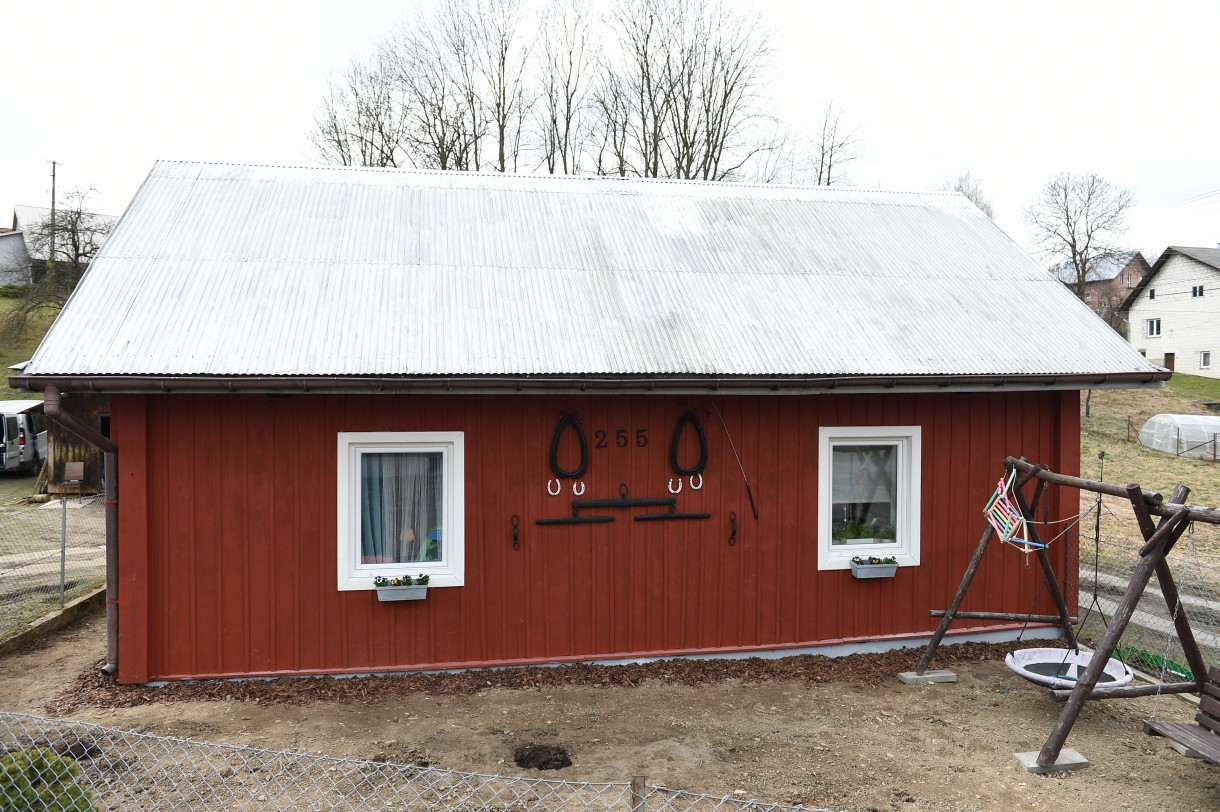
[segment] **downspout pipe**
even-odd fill
[[[60,389],[56,385],[48,384],[44,390],[44,413],[47,418],[103,452],[105,487],[106,569],[107,650],[106,662],[101,671],[113,677],[118,671],[118,449],[114,442],[63,408]]]

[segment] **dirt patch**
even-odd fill
[[[158,688],[116,687],[93,672],[104,645],[104,625],[97,617],[27,651],[0,658],[0,707],[37,712],[49,701],[54,713],[124,728],[224,742],[508,775],[540,776],[514,763],[514,752],[524,745],[548,745],[565,749],[572,763],[545,776],[580,781],[625,781],[637,773],[672,788],[850,810],[1214,809],[1220,793],[1220,768],[1176,755],[1163,740],[1143,736],[1140,722],[1154,711],[1154,699],[1089,703],[1068,742],[1094,763],[1088,770],[1052,777],[1031,776],[1018,769],[1012,752],[1040,749],[1060,709],[1043,690],[1018,679],[998,659],[1009,647],[969,645],[946,647],[936,664],[957,671],[959,683],[919,687],[903,686],[893,675],[912,666],[919,651],[842,658],[798,657],[772,661],[683,661],[619,667],[572,666],[400,677],[185,683]],[[1190,720],[1194,708],[1167,696],[1159,701],[1159,718]]]
[[[569,753],[563,747],[556,745],[523,744],[513,748],[513,760],[516,765],[524,769],[551,770],[558,770],[573,766]]]

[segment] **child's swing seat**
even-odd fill
[[[996,491],[989,501],[983,512],[1002,542],[1012,544],[1027,553],[1040,549],[1045,549],[1047,545],[1029,540],[1023,533],[1025,529],[1025,519],[1021,512],[1012,502],[1008,494],[1017,473],[1014,469],[1006,483],[1004,479],[999,479]]]

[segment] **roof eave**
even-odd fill
[[[639,392],[717,392],[739,394],[793,394],[841,391],[857,393],[880,392],[975,391],[1120,388],[1160,388],[1173,372],[1159,368],[1152,371],[1060,374],[994,375],[719,376],[709,375],[476,375],[454,376],[136,376],[16,375],[8,377],[11,388],[40,392],[49,384],[66,391],[129,393],[214,393],[237,392],[278,394],[291,393],[436,393]]]

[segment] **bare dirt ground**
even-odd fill
[[[98,678],[95,667],[103,652],[104,623],[98,615],[0,660],[0,709],[54,715],[161,734],[508,775],[529,775],[569,780],[622,781],[637,773],[672,788],[850,810],[1022,810],[1051,809],[1214,810],[1220,808],[1220,767],[1178,756],[1163,740],[1143,736],[1140,720],[1152,714],[1153,699],[1090,703],[1067,742],[1094,763],[1086,770],[1044,778],[1023,773],[1011,756],[1014,751],[1039,749],[1060,709],[1044,691],[1014,676],[999,659],[1004,647],[973,645],[947,647],[937,663],[959,673],[959,683],[915,688],[901,685],[893,675],[912,666],[919,651],[842,658],[798,657],[777,661],[681,661],[640,666],[535,668],[406,677],[187,683],[158,688],[119,687]],[[570,752],[573,766],[544,773],[517,768],[511,755],[515,746],[530,744],[559,744]],[[1159,717],[1189,721],[1195,710],[1177,698],[1160,701]]]

